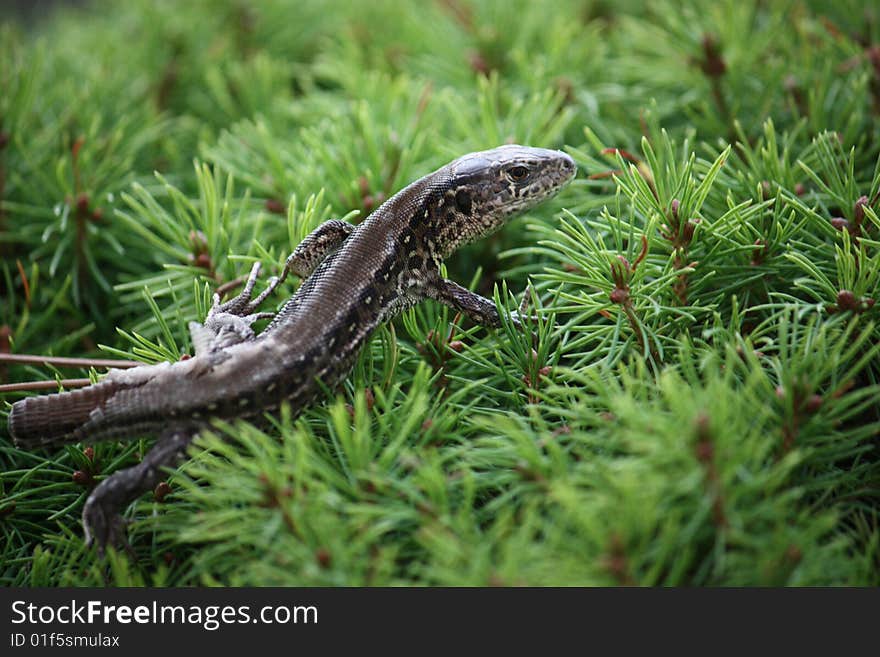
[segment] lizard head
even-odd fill
[[[572,158],[561,151],[515,145],[505,145],[490,150],[472,153],[459,158],[448,165],[451,182],[448,193],[455,210],[448,223],[441,230],[447,237],[444,246],[445,255],[462,245],[489,234],[500,228],[507,219],[532,207],[555,194],[575,177],[577,168]]]

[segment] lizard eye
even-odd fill
[[[527,167],[518,165],[512,167],[507,170],[507,175],[511,181],[516,182],[521,182],[525,180],[529,175],[529,171]]]

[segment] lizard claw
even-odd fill
[[[213,305],[209,313],[209,317],[222,313],[239,316],[243,316],[251,313],[253,311],[251,298],[262,266],[259,262],[255,262],[245,283],[244,287],[240,293],[228,301],[220,303],[219,295],[215,293]]]
[[[519,316],[525,315],[530,305],[531,299],[531,295],[532,289],[530,281],[523,292],[523,296],[519,308],[516,312]]]
[[[515,328],[519,330],[523,330],[523,321],[527,320],[531,323],[538,322],[539,316],[528,313],[531,302],[531,294],[532,290],[531,283],[528,283],[523,293],[522,300],[518,309],[511,312],[509,316]]]

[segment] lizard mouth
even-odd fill
[[[562,185],[568,184],[577,174],[577,166],[574,160],[568,155],[560,151],[560,164],[559,166],[563,176],[563,180]]]

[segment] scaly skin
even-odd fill
[[[315,401],[323,387],[332,388],[347,375],[359,351],[377,326],[425,299],[436,299],[485,326],[496,327],[501,322],[494,303],[440,276],[440,265],[459,247],[498,230],[506,220],[556,193],[575,176],[576,168],[570,157],[558,151],[511,145],[466,155],[402,189],[356,227],[337,220],[325,222],[309,235],[289,258],[281,277],[271,280],[267,291],[250,299],[260,268],[255,266],[242,294],[221,306],[217,299],[204,325],[190,325],[197,354],[189,360],[111,371],[101,382],[79,390],[24,399],[14,405],[9,417],[9,431],[18,446],[28,448],[158,433],[159,440],[140,464],[109,476],[92,492],[82,513],[86,536],[101,548],[109,542],[120,542],[124,535],[119,509],[161,480],[161,468],[179,462],[192,438],[214,418],[254,417],[287,401],[295,415]],[[266,329],[256,336],[249,325],[267,314],[255,312],[259,305],[291,272],[304,279],[296,293],[287,301]]]

